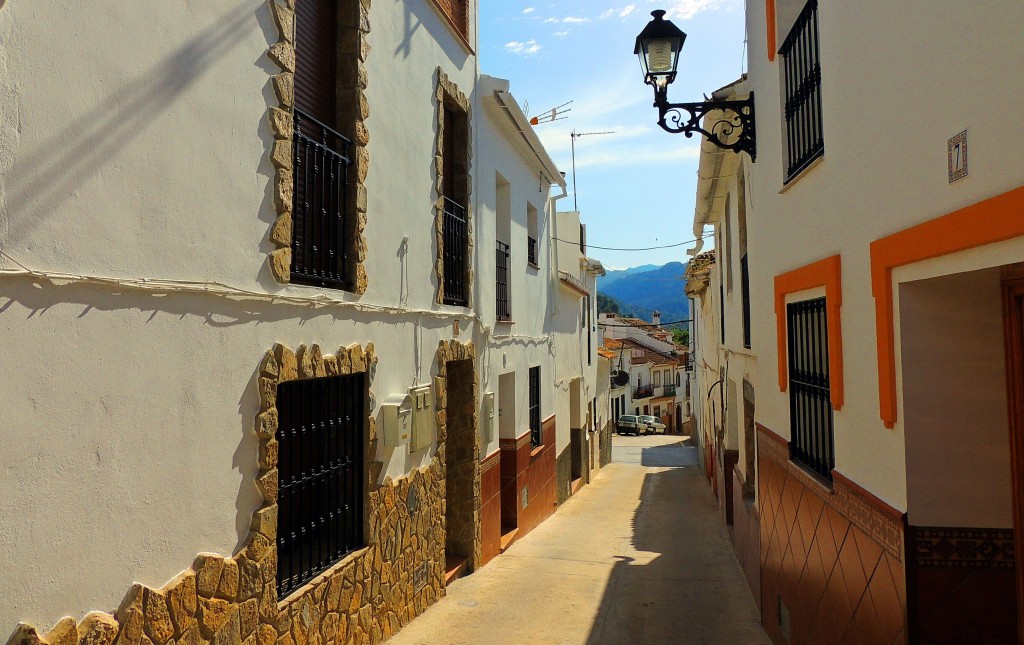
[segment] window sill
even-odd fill
[[[495,325],[511,325],[515,324],[515,321],[511,319],[498,319],[495,321]]]
[[[817,473],[816,473],[802,463],[789,457],[788,462],[788,471],[795,476],[806,486],[817,489],[830,495],[834,493],[834,482],[827,480]]]
[[[532,448],[531,453],[531,459],[535,458],[540,455],[543,451],[545,447],[543,444]]]
[[[346,567],[354,564],[357,558],[364,556],[370,549],[370,544],[349,553],[336,563],[325,570],[305,584],[292,592],[286,597],[278,602],[278,607],[279,611],[283,611],[293,604],[299,601],[313,590],[316,586],[337,575]]]
[[[798,182],[809,174],[814,169],[818,167],[825,160],[824,151],[823,151],[796,174],[786,179],[777,194],[784,194]]]
[[[540,270],[540,266],[532,262],[528,262],[527,264],[528,268],[533,269],[538,271]]]

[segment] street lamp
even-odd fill
[[[746,100],[716,100],[688,103],[669,103],[667,96],[667,87],[675,80],[679,54],[687,35],[665,17],[665,10],[651,11],[653,18],[636,38],[634,54],[638,55],[646,83],[654,88],[655,98],[654,105],[659,111],[658,125],[669,133],[683,133],[689,138],[696,132],[704,135],[712,143],[721,148],[738,152],[747,152],[753,161],[756,155],[754,109],[754,96],[752,91]],[[707,130],[700,123],[708,112],[720,111],[725,113]]]

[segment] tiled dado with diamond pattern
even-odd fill
[[[758,424],[758,493],[760,521],[761,601],[762,624],[775,643],[905,643],[907,639],[907,601],[902,514],[836,472],[832,488],[827,487],[789,459],[787,442],[770,430]]]

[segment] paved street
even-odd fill
[[[418,644],[468,645],[678,643],[746,645],[769,642],[759,625],[756,610],[709,491],[696,464],[696,453],[672,436],[614,437],[613,462],[547,521],[477,573],[455,582],[448,590],[449,595],[388,641],[389,645]]]

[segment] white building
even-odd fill
[[[337,3],[326,0],[208,0],[201,3],[109,2],[80,5],[41,0],[0,6],[0,324],[5,333],[0,398],[4,401],[4,456],[0,457],[0,616],[13,628],[21,621],[12,643],[272,643],[289,623],[324,642],[381,642],[444,594],[445,582],[484,564],[501,550],[502,524],[523,534],[554,510],[556,450],[570,445],[570,425],[580,420],[585,401],[572,408],[565,382],[586,382],[579,391],[596,396],[596,367],[556,353],[582,350],[581,330],[559,327],[561,311],[577,319],[579,303],[564,308],[551,243],[556,218],[548,186],[565,184],[524,120],[505,82],[479,75],[475,3],[430,1]],[[528,449],[550,466],[529,481],[513,519],[501,516],[502,476],[525,435]],[[497,312],[497,241],[508,243],[508,321]],[[531,428],[541,431],[540,445],[531,447]]]
[[[747,154],[721,156],[704,146],[694,230],[715,226],[717,261],[698,291],[704,332],[696,334],[698,360],[721,360],[697,385],[700,397],[716,371],[722,380],[725,422],[716,428],[726,452],[735,446],[733,529],[736,549],[760,606],[764,626],[775,642],[1018,642],[1024,633],[1024,507],[1021,349],[1021,264],[1024,260],[1024,193],[1019,168],[1024,160],[1024,129],[993,124],[1018,124],[1024,117],[1024,90],[1015,61],[1024,56],[1024,14],[1016,3],[990,2],[972,6],[918,1],[869,7],[831,0],[747,0],[748,76],[714,97],[756,95],[756,164]],[[742,272],[749,258],[749,344],[744,341]],[[734,495],[754,480],[753,500]],[[751,473],[751,432],[757,457]],[[948,42],[956,42],[955,54],[945,55]]]

